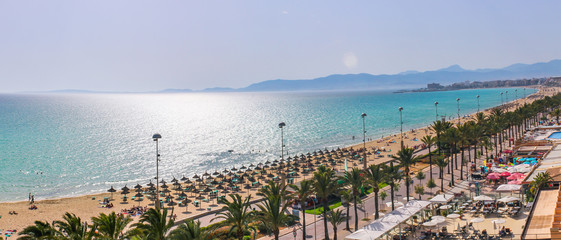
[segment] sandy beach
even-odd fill
[[[109,209],[101,207],[100,203],[105,197],[109,197],[111,193],[105,193],[67,198],[40,200],[34,202],[38,209],[34,210],[29,209],[30,205],[27,201],[7,203],[0,204],[0,230],[9,230],[14,229],[20,231],[25,227],[32,224],[35,220],[48,221],[59,220],[65,212],[75,213],[76,215],[89,222],[91,217],[96,216],[100,213],[120,212],[124,209],[129,209],[136,206],[153,207],[153,204],[147,198],[141,201],[134,201],[122,202],[119,194],[121,186],[114,186],[117,192],[113,194],[115,201],[112,201],[115,207]],[[391,155],[395,154],[400,149],[400,134],[398,133],[393,135],[367,142],[366,147],[371,153],[373,149],[386,149],[376,158],[374,154],[368,155],[368,164],[377,164],[385,162],[391,159]],[[191,203],[187,208],[175,206],[173,210],[179,220],[200,215],[216,210],[221,207],[215,203],[211,202],[202,202],[202,206],[197,208]],[[411,147],[421,145],[421,140],[425,135],[433,133],[428,127],[419,129],[404,131],[404,145]],[[520,99],[509,103],[511,110],[522,104],[531,102],[544,96],[549,96],[557,93],[558,89],[554,88],[536,87],[540,90],[524,99]],[[257,187],[249,190],[243,189],[241,193],[244,196],[248,194],[255,196]],[[360,149],[363,145],[361,139],[357,138],[357,144],[351,147],[355,149]],[[310,174],[304,175],[302,174],[295,178],[295,182],[305,178],[309,178]],[[350,166],[356,165],[360,167],[363,165],[357,161],[351,161]],[[426,167],[426,164],[418,164],[413,171]],[[338,170],[343,170],[343,163],[334,167]],[[471,116],[462,117],[461,121],[469,120]],[[16,215],[8,213],[15,210]],[[139,216],[132,217],[137,220]],[[454,123],[458,120],[454,118]],[[186,195],[191,196],[191,192]],[[489,109],[483,112],[489,112]],[[40,196],[35,196],[40,199]]]

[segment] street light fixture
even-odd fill
[[[160,155],[159,152],[159,148],[158,143],[160,138],[161,139],[162,138],[160,134],[158,133],[157,133],[153,135],[153,139],[156,143],[156,186],[156,194],[155,205],[156,209],[160,209],[159,186],[159,159]]]
[[[282,123],[278,123],[280,124],[278,125],[281,130],[281,160],[284,160],[284,150],[285,144],[284,146],[283,131],[283,127],[287,126],[286,125],[284,122],[280,122]]]
[[[460,123],[460,108],[459,106],[460,98],[458,98],[456,99],[457,103],[457,112],[458,122],[458,126]]]
[[[505,91],[506,95],[505,93],[506,99],[506,103],[508,103],[508,91]]]
[[[480,95],[478,95],[476,96],[477,100],[478,111],[477,111],[479,114],[480,110],[480,100],[479,102]]]
[[[278,125],[281,130],[281,160],[284,160],[284,147],[285,147],[284,143],[284,139],[283,134],[284,136],[283,129],[286,125],[284,122],[282,122],[278,124]],[[284,173],[280,173],[280,171],[278,172],[281,174],[282,180],[283,185],[286,185],[286,178]]]
[[[367,115],[366,113],[362,113],[361,115],[363,122],[363,147],[364,157],[363,162],[364,168],[366,171],[367,167],[367,158],[365,142],[365,132],[366,134],[365,125],[365,118]]]
[[[435,106],[435,112],[436,114],[435,121],[438,121],[438,108],[437,107],[439,103],[438,103],[436,100],[434,104]]]
[[[398,109],[400,114],[400,125],[401,141],[401,146],[402,150],[404,148],[403,137],[403,128],[402,113],[403,107],[399,107]]]
[[[501,106],[504,105],[503,96],[503,92],[500,93],[501,97]]]

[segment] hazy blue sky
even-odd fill
[[[0,2],[0,92],[75,89],[122,91],[145,91],[172,88],[243,87],[255,82],[273,79],[308,79],[336,73],[355,73],[390,74],[410,70],[433,70],[456,64],[468,69],[502,67],[518,62],[531,63],[561,58],[561,28],[559,17],[561,1],[417,1],[231,1],[143,1],[139,0],[99,1],[44,1],[9,0]]]

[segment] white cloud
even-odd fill
[[[354,53],[352,52],[348,52],[343,55],[343,60],[342,58],[343,63],[348,69],[352,69],[357,67],[358,63],[358,59]]]
[[[280,13],[287,15],[285,14],[289,14],[289,12],[285,10],[284,10]]]

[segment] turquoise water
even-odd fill
[[[118,94],[0,95],[0,196],[0,201],[13,201],[27,199],[27,192],[33,192],[39,199],[102,192],[111,186],[120,187],[124,185],[144,184],[155,175],[155,144],[150,137],[157,132],[163,136],[160,142],[160,174],[165,178],[191,176],[196,173],[268,160],[280,156],[280,133],[278,122],[285,121],[285,145],[289,156],[325,148],[343,147],[361,142],[362,126],[361,113],[367,113],[366,124],[368,138],[377,138],[383,135],[399,132],[399,116],[398,107],[403,106],[404,130],[425,126],[435,120],[435,101],[439,101],[438,114],[450,117],[458,115],[456,98],[460,98],[460,115],[477,112],[476,95],[480,95],[481,110],[501,104],[500,92],[508,89],[481,89],[443,92],[394,94],[389,92],[250,93],[129,94]],[[509,101],[514,99],[514,89],[509,89]],[[526,94],[534,93],[534,89],[526,89]],[[518,97],[522,97],[522,89],[518,89]]]
[[[555,132],[551,134],[546,138],[553,139],[561,139],[561,132]]]

